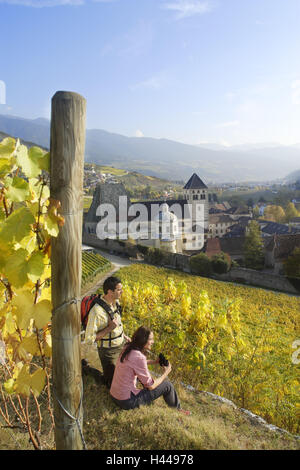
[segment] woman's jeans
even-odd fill
[[[170,381],[166,379],[158,386],[155,389],[151,390],[144,388],[135,396],[131,391],[131,397],[126,400],[118,400],[113,397],[113,401],[123,409],[127,410],[139,407],[141,405],[147,405],[156,399],[163,395],[164,400],[168,406],[173,407],[180,409],[180,402],[177,394],[175,389],[173,385]]]

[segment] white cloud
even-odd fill
[[[291,85],[292,90],[292,103],[295,105],[299,105],[300,103],[300,80],[294,80]]]
[[[164,3],[161,8],[176,12],[176,19],[180,20],[189,17],[199,14],[204,14],[210,12],[213,8],[213,4],[209,1],[195,0],[173,0],[172,2]]]
[[[239,126],[240,122],[237,120],[233,120],[235,121],[228,121],[220,124],[216,127],[224,128],[233,127]]]
[[[138,129],[137,129],[135,133],[135,136],[140,138],[143,137],[144,137],[144,135],[142,131]]]
[[[165,77],[162,75],[158,75],[160,76],[156,76],[150,77],[150,78],[143,81],[137,83],[129,87],[133,91],[134,91],[138,89],[143,89],[158,90],[162,88],[165,82]]]

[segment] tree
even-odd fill
[[[256,219],[258,219],[260,215],[258,206],[256,206],[255,208],[254,206],[252,213],[253,213],[253,217]]]
[[[294,204],[295,203],[289,202],[286,208],[285,212],[286,218],[286,222],[288,222],[294,217],[299,217],[300,215],[299,211],[296,208]]]
[[[252,208],[254,205],[253,197],[252,199],[251,197],[247,200],[247,204],[248,208]]]
[[[244,248],[245,260],[245,266],[248,268],[259,270],[263,268],[264,264],[263,243],[261,234],[260,227],[257,221],[252,220],[248,226]]]
[[[265,210],[264,213],[264,219],[267,220],[279,223],[284,223],[286,218],[286,215],[284,210],[281,206],[275,205],[268,205]]]
[[[293,252],[288,258],[285,262],[284,265],[285,274],[289,277],[293,277],[300,278],[300,248],[295,248]]]

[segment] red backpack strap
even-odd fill
[[[92,295],[84,297],[81,302],[81,321],[84,328],[88,325],[87,324],[89,312],[91,310],[94,301],[97,296],[97,294],[92,294]]]

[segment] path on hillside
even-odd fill
[[[111,276],[121,268],[125,266],[128,266],[135,263],[142,263],[138,260],[131,260],[126,257],[111,254],[105,251],[100,250],[93,247],[89,247],[102,256],[107,259],[112,263],[112,269],[104,274],[97,282],[84,293],[84,295],[90,295],[97,291],[102,285],[104,281],[107,277]]]

